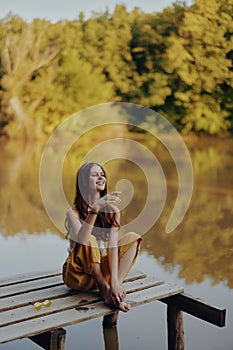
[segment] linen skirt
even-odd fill
[[[67,258],[63,266],[63,280],[69,288],[78,290],[82,291],[86,291],[97,288],[96,282],[92,276],[93,263],[100,263],[102,273],[106,281],[109,283],[110,279],[110,273],[107,255],[101,256],[97,241],[95,237],[91,234],[89,242],[86,246],[79,243],[75,243],[71,252]],[[118,258],[120,259],[123,254],[137,241],[137,248],[135,256],[132,262],[128,272],[129,272],[135,262],[139,252],[142,239],[141,236],[134,232],[130,232],[123,235],[118,241]]]

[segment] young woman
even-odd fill
[[[120,227],[120,212],[116,205],[120,203],[119,192],[115,191],[108,194],[106,176],[105,172],[101,165],[89,162],[82,165],[78,171],[76,179],[76,194],[73,206],[68,209],[66,218],[68,234],[70,241],[69,255],[66,260],[63,266],[63,279],[69,288],[85,291],[98,288],[106,304],[111,306],[115,306],[120,310],[127,312],[131,306],[124,301],[126,294],[122,286],[123,280],[133,265],[137,257],[141,241],[141,237],[137,234],[132,232],[123,235],[119,240],[118,235]]]

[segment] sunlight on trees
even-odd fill
[[[117,5],[111,15],[108,10],[102,13],[96,13],[88,20],[81,12],[78,20],[53,23],[35,18],[30,24],[11,14],[0,20],[0,101],[1,105],[0,124],[0,133],[9,137],[39,137],[50,134],[64,119],[81,109],[98,103],[120,101],[136,103],[153,109],[165,116],[184,134],[196,134],[219,135],[233,133],[232,100],[233,75],[232,64],[233,0],[210,0],[207,7],[205,0],[196,0],[190,7],[183,2],[177,2],[160,13],[146,14],[136,8],[129,13],[124,5]]]

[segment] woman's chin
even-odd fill
[[[105,189],[105,185],[97,185],[96,188],[98,191],[103,191]]]

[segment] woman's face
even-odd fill
[[[96,165],[95,165],[90,169],[89,182],[89,188],[91,192],[100,192],[104,190],[106,185],[106,179],[105,174],[103,170],[100,166]]]

